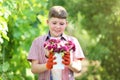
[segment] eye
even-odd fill
[[[54,25],[58,23],[54,22],[53,22]]]
[[[64,25],[64,23],[60,23],[60,25]]]

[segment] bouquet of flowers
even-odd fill
[[[58,39],[51,39],[47,40],[44,44],[45,50],[46,48],[49,52],[58,53],[62,53],[62,56],[64,56],[64,52],[68,52],[72,50],[73,51],[75,51],[75,45],[72,41],[68,40],[69,41],[65,41]]]
[[[53,65],[53,69],[51,70],[52,74],[53,80],[62,80],[62,69],[64,69],[64,65],[62,63],[62,57],[63,57],[65,52],[69,52],[70,54],[70,51],[75,51],[76,47],[75,49],[75,45],[72,41],[68,40],[67,41],[54,38],[52,39],[47,40],[44,44],[45,49],[46,49],[51,53],[52,52],[56,58],[55,61],[56,62],[58,63],[55,65]]]

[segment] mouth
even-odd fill
[[[55,30],[55,32],[59,33],[60,32],[62,31],[60,30]]]

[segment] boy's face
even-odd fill
[[[67,25],[67,23],[66,19],[55,18],[53,17],[51,18],[46,22],[48,23],[51,36],[55,37],[59,37],[64,31]]]

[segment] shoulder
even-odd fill
[[[68,35],[66,35],[68,41],[69,40],[76,41],[78,39],[76,37]]]
[[[37,37],[32,41],[35,42],[36,44],[39,43],[44,42],[47,36],[48,35],[42,35]]]
[[[66,35],[67,39],[68,40],[72,41],[75,45],[80,45],[80,44],[77,38],[73,36]]]

